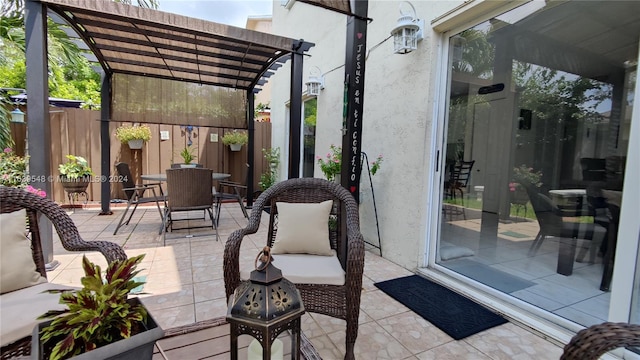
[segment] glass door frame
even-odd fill
[[[558,339],[568,341],[568,336],[573,336],[565,330],[577,330],[581,327],[569,324],[563,329],[548,323],[548,316],[537,318],[543,311],[528,304],[513,303],[505,304],[504,300],[508,295],[498,293],[480,284],[473,284],[462,276],[437,264],[437,247],[441,234],[441,211],[443,204],[444,174],[444,156],[446,149],[449,98],[451,70],[449,55],[450,37],[468,28],[481,23],[509,10],[502,7],[489,13],[484,18],[475,18],[473,23],[467,21],[438,34],[434,41],[439,41],[436,70],[434,108],[434,123],[432,134],[432,151],[434,170],[429,172],[429,183],[433,184],[428,195],[424,254],[421,272],[435,279],[446,280],[451,285],[463,291],[471,297],[486,304],[504,308],[506,306],[512,311],[519,312],[517,319]],[[640,189],[637,185],[637,180],[640,176],[640,68],[638,68],[633,102],[636,106],[632,114],[631,131],[627,156],[623,202],[621,208],[619,238],[633,241],[619,241],[616,251],[609,314],[609,321],[629,322],[633,292],[637,285],[640,270],[636,268],[640,254],[640,224],[637,220],[637,215],[640,211]],[[635,358],[639,355],[626,351],[628,357]],[[532,312],[534,316],[523,313],[522,309]],[[640,294],[635,294],[635,298],[640,298]]]

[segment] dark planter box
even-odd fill
[[[124,339],[79,355],[72,358],[79,360],[92,360],[96,359],[115,360],[143,360],[152,359],[154,346],[155,342],[164,336],[164,332],[157,323],[148,311],[147,321],[145,325],[146,330],[127,339]],[[32,334],[31,355],[31,359],[45,360],[42,356],[43,349],[39,339],[39,334],[43,327],[47,327],[52,320],[38,324],[35,328]],[[127,301],[131,304],[140,303],[139,298],[132,298]]]

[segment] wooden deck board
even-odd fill
[[[221,360],[230,358],[229,347],[230,343],[229,326],[222,317],[201,322],[186,326],[165,330],[165,337],[157,342],[154,348],[153,360],[174,360],[178,359],[183,360]],[[301,348],[302,358],[309,360],[322,360],[303,333]],[[241,335],[238,340],[239,358],[247,358],[247,348],[253,338],[248,335]],[[291,339],[287,331],[278,337],[283,341],[285,359],[290,359]]]

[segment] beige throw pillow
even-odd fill
[[[26,237],[26,209],[14,212],[0,215],[0,293],[4,293],[46,282],[46,278],[42,277],[36,270],[35,264],[33,260],[30,241]]]
[[[309,254],[329,256],[333,253],[330,245],[328,225],[329,215],[333,204],[333,200],[328,200],[321,203],[292,203],[276,202],[278,213],[278,228],[272,250],[272,254]]]

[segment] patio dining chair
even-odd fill
[[[462,207],[458,208],[457,206],[449,205],[448,209],[446,209],[445,214],[449,213],[450,217],[453,215],[463,215],[463,218],[466,220],[464,193],[468,187],[472,169],[475,162],[475,160],[470,161],[461,161],[455,164],[451,167],[450,176],[444,185],[444,192],[447,197],[455,202],[459,195]]]
[[[216,223],[218,226],[219,222],[220,212],[222,203],[226,201],[237,201],[245,218],[249,218],[249,217],[245,203],[245,198],[244,194],[246,194],[247,188],[246,186],[236,182],[224,180],[220,180],[218,184],[219,184],[219,188],[217,189],[215,194],[217,206],[217,210]]]
[[[255,234],[258,230],[265,207],[270,206],[266,245],[271,247],[275,266],[281,270],[283,276],[294,283],[300,292],[306,310],[346,321],[346,346],[345,359],[354,359],[354,347],[357,335],[364,263],[364,242],[359,226],[359,208],[351,194],[339,184],[319,178],[296,178],[279,182],[263,192],[253,205],[247,227],[235,231],[228,237],[224,253],[224,277],[227,300],[231,297],[241,281],[249,278],[251,268],[240,269],[240,250],[242,241],[249,235],[255,240]]]
[[[215,208],[215,199],[212,186],[212,170],[207,168],[176,168],[166,170],[167,178],[167,200],[163,217],[162,232],[164,235],[169,228],[170,232],[174,230],[211,227],[216,233],[216,240],[218,240],[218,232],[214,214]],[[185,212],[203,209],[211,221],[211,225],[188,225],[178,228],[174,228],[174,223],[177,222],[202,220],[202,218],[192,218],[187,214],[187,218],[176,218],[174,215],[178,212]]]
[[[140,204],[155,203],[162,220],[164,214],[160,208],[160,202],[165,202],[166,198],[159,183],[149,183],[137,184],[135,183],[128,164],[123,162],[119,162],[115,165],[118,175],[118,179],[121,183],[123,187],[123,190],[127,198],[127,206],[121,217],[113,235],[116,235],[118,230],[124,225],[128,225],[135,211]],[[147,192],[150,191],[153,196],[144,196],[150,193]],[[129,213],[129,217],[124,222],[124,220],[128,213]],[[130,212],[129,211],[132,205],[134,205]],[[156,189],[158,189],[158,193],[156,193]]]
[[[0,285],[2,292],[0,303],[0,324],[1,360],[30,355],[31,348],[31,336],[34,326],[40,321],[36,318],[49,310],[59,308],[59,294],[47,294],[44,290],[65,288],[65,286],[47,282],[47,275],[38,219],[40,214],[46,216],[52,223],[63,247],[68,251],[99,252],[103,255],[108,263],[127,259],[125,252],[118,244],[105,241],[86,241],[82,239],[74,222],[60,206],[51,200],[17,188],[0,186],[0,229],[2,241],[2,259],[0,272],[3,276]],[[29,235],[25,237],[25,228]],[[26,215],[20,212],[25,210]]]

